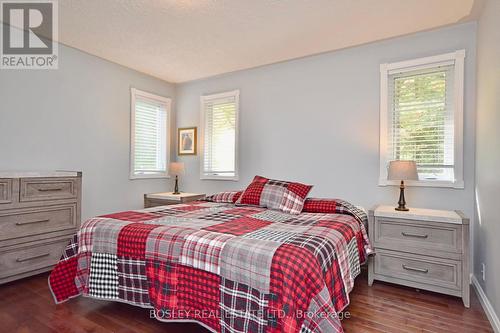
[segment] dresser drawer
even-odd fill
[[[11,203],[12,201],[12,192],[13,186],[12,179],[1,179],[0,177],[0,205],[3,204]]]
[[[462,253],[462,230],[460,225],[455,226],[451,224],[436,223],[425,221],[401,220],[385,218],[378,218],[375,224],[374,237],[375,246],[386,249],[399,250],[404,251],[410,248],[414,251],[415,249],[424,251],[428,254],[434,250],[439,257],[439,251],[453,252],[458,253]]]
[[[0,241],[10,239],[35,235],[51,232],[65,230],[70,230],[76,228],[76,204],[38,208],[18,209],[14,210],[0,211]]]
[[[69,238],[62,238],[50,241],[3,252],[0,252],[0,279],[7,279],[10,277],[28,272],[50,267],[56,264],[60,258],[65,248],[69,241]]]
[[[374,274],[394,278],[401,281],[404,280],[422,284],[423,288],[428,285],[451,289],[460,290],[462,282],[461,279],[461,262],[459,261],[435,258],[431,257],[392,251],[378,250],[374,258]]]
[[[20,182],[20,201],[23,202],[65,199],[76,199],[78,191],[77,188],[77,183],[76,179],[70,178],[22,178]]]

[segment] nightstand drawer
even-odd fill
[[[376,217],[377,221],[375,224],[374,237],[375,246],[387,249],[406,251],[407,248],[425,250],[427,255],[434,251],[442,251],[458,253],[462,252],[462,230],[461,225],[454,226],[453,224],[436,223],[425,221],[402,220]]]
[[[20,201],[22,202],[67,199],[76,199],[77,196],[76,179],[68,178],[22,178],[20,184]]]
[[[188,193],[182,192],[179,194],[174,194],[171,192],[164,192],[160,193],[152,193],[144,195],[144,208],[149,208],[159,206],[170,205],[174,205],[183,203],[187,203],[200,200],[203,200],[206,196],[205,194],[193,193]]]
[[[61,238],[59,239],[28,246],[0,253],[0,279],[7,279],[12,276],[49,267],[57,263],[60,258],[62,253],[69,241],[69,238]]]
[[[65,205],[39,208],[31,208],[0,212],[0,241],[10,239],[36,235],[63,230],[70,230],[76,228],[76,204]]]
[[[461,277],[462,270],[460,261],[442,259],[393,251],[378,250],[374,258],[374,274],[388,277],[402,281],[409,281],[421,284],[451,289],[460,290],[462,282]]]
[[[144,208],[148,208],[160,206],[171,205],[179,204],[181,202],[168,200],[151,199],[147,198],[149,199],[145,199],[144,204]]]

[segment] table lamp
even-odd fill
[[[404,191],[405,187],[404,182],[406,180],[418,180],[417,166],[415,161],[405,160],[398,160],[394,161],[390,161],[388,171],[388,180],[396,180],[401,181],[400,186],[400,195],[398,205],[394,210],[403,211],[408,211],[409,209],[405,206],[406,204],[404,195]]]
[[[173,194],[176,195],[180,194],[178,184],[178,176],[184,174],[184,163],[180,162],[171,162],[169,167],[171,176],[172,175],[175,175],[175,185]]]

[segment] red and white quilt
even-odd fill
[[[348,305],[350,291],[370,248],[364,225],[366,214],[350,205],[343,204],[337,213],[304,213],[294,215],[258,207],[238,206],[230,203],[196,202],[195,203],[156,207],[101,216],[86,221],[67,247],[61,259],[49,277],[49,284],[57,304],[80,294],[98,299],[115,300],[153,309],[157,319],[168,321],[193,320],[216,332],[343,332],[337,313]]]

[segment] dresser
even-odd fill
[[[469,220],[459,211],[449,211],[411,208],[406,212],[397,211],[391,206],[379,206],[369,212],[369,235],[376,254],[370,257],[368,270],[369,274],[368,281],[369,285],[373,284],[374,280],[378,280],[461,297],[465,306],[469,307],[470,280],[469,255]]]
[[[0,172],[0,284],[50,270],[59,260],[69,240],[76,231],[80,223],[81,201],[81,184],[82,176],[81,172],[57,171],[53,172]]]
[[[160,193],[152,193],[144,195],[144,208],[154,207],[157,206],[170,205],[190,202],[204,199],[206,196],[205,194],[197,193],[192,193],[182,192],[179,194],[173,194],[173,192],[162,192]]]

